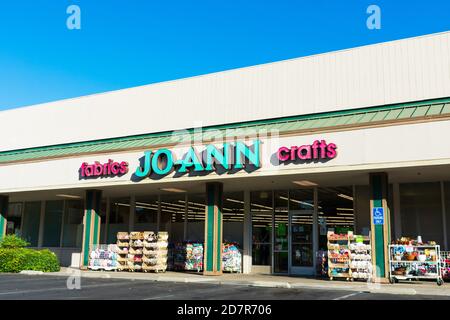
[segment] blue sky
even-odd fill
[[[0,2],[0,110],[186,77],[375,43],[450,30],[450,1],[446,0],[340,0],[273,0],[226,0],[173,0],[169,1],[137,0],[21,0],[7,1]],[[369,30],[366,26],[366,9],[371,3],[381,7],[381,30]],[[69,30],[66,26],[67,6],[77,4],[81,9],[81,30]]]

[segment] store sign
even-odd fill
[[[294,146],[289,147],[283,146],[278,149],[277,153],[277,157],[280,162],[310,161],[327,160],[334,159],[337,155],[337,148],[336,144],[332,143],[327,144],[325,140],[315,140],[312,144],[308,145]]]
[[[88,178],[107,177],[118,176],[126,174],[128,171],[128,163],[123,161],[119,163],[114,161],[110,159],[107,163],[102,164],[96,160],[93,164],[89,164],[85,162],[81,164],[79,171],[81,179]]]
[[[208,145],[199,152],[193,147],[189,147],[186,153],[181,159],[177,159],[173,151],[166,149],[161,149],[154,151],[150,150],[145,152],[141,165],[136,169],[135,174],[138,178],[144,178],[149,177],[152,173],[159,176],[168,174],[175,170],[176,173],[183,174],[189,172],[196,172],[198,173],[218,170],[220,166],[224,170],[230,172],[241,169],[251,167],[255,169],[260,168],[261,164],[260,157],[260,141],[256,139],[251,147],[242,142],[237,142],[234,144],[228,143],[224,143],[220,149],[214,145]]]
[[[375,225],[383,225],[384,223],[384,208],[382,207],[375,207],[372,209],[373,223]]]

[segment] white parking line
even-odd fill
[[[364,292],[361,291],[359,292],[357,292],[349,294],[339,297],[332,299],[335,300],[341,300],[346,299],[350,297],[358,295]]]
[[[148,298],[142,299],[145,300],[155,300],[165,298],[172,297],[175,295],[164,295],[166,296],[161,296]]]
[[[60,291],[64,290],[71,291],[78,291],[76,290],[70,290],[66,287],[60,287],[56,288],[50,288],[42,289],[28,290],[16,291],[0,292],[0,295],[6,295],[23,294],[40,292],[55,291]],[[123,284],[127,284],[130,282],[121,282],[119,283],[100,284],[94,285],[89,285],[81,286],[81,290],[88,288],[106,287],[111,286],[115,286]]]

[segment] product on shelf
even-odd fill
[[[242,257],[237,244],[235,243],[224,243],[223,245],[222,262],[222,270],[228,272],[241,272],[241,267]]]
[[[89,258],[89,263],[88,268],[94,270],[105,270],[109,271],[112,270],[116,270],[118,266],[118,255],[116,252],[117,248],[116,245],[94,245],[90,253]]]

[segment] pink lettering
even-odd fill
[[[280,147],[277,153],[278,160],[282,161],[286,161],[290,158],[289,153],[290,152],[289,148],[285,147]]]
[[[277,152],[277,156],[279,160],[283,162],[289,160],[294,161],[298,159],[303,161],[314,160],[323,160],[332,159],[337,156],[337,146],[333,143],[327,144],[325,140],[316,140],[310,145],[292,146],[289,148],[284,146],[279,148]]]

